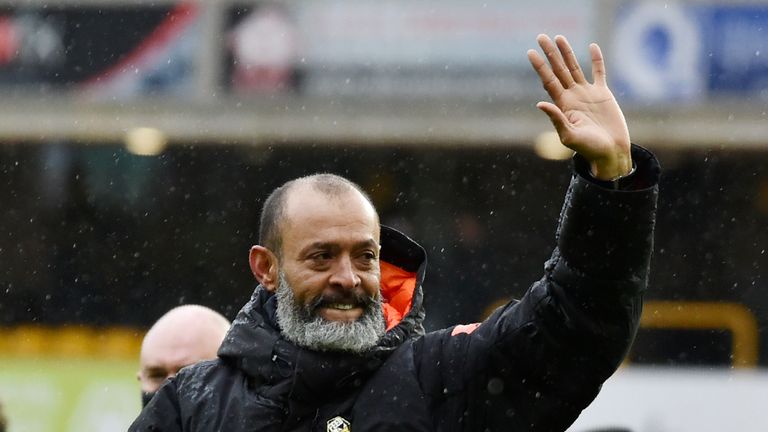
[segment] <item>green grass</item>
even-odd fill
[[[136,379],[137,361],[64,358],[0,358],[0,397],[9,426],[9,432],[59,432],[116,431],[125,430],[140,410],[140,391]]]

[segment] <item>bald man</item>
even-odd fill
[[[140,357],[140,369],[136,376],[141,383],[142,405],[145,406],[167,379],[174,376],[183,367],[202,361],[216,358],[217,351],[230,325],[229,321],[216,311],[200,305],[183,305],[170,310],[165,314],[152,326],[143,339]]]
[[[342,177],[323,173],[290,180],[264,200],[258,243],[251,248],[248,261],[259,286],[235,319],[216,359],[186,368],[164,385],[128,430],[132,432],[305,432],[388,432],[565,431],[600,390],[602,384],[621,363],[636,333],[649,271],[660,166],[651,152],[631,144],[624,116],[605,82],[604,62],[598,45],[590,45],[594,84],[588,83],[566,38],[537,37],[545,57],[531,50],[527,55],[553,101],[537,104],[552,120],[562,142],[577,152],[573,173],[555,236],[556,245],[542,275],[519,300],[511,299],[481,323],[461,325],[427,333],[423,329],[426,263],[426,251],[408,236],[380,224],[375,207],[359,186]],[[478,289],[472,278],[481,276],[485,268],[465,266],[465,290]],[[515,273],[498,280],[499,289],[517,282]],[[440,287],[430,287],[431,295],[441,295]]]

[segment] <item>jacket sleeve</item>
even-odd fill
[[[181,419],[175,379],[172,378],[164,384],[152,398],[129,428],[127,432],[179,432],[183,431]]]
[[[447,430],[480,430],[563,431],[597,395],[602,384],[617,368],[626,354],[636,333],[642,308],[642,294],[646,288],[651,254],[660,168],[655,157],[645,149],[633,145],[632,152],[636,169],[632,177],[611,188],[590,178],[586,160],[574,158],[575,172],[566,195],[557,231],[557,246],[545,266],[544,277],[532,285],[520,301],[513,301],[498,309],[473,332],[457,327],[427,335],[415,344],[414,359],[422,388],[435,413],[435,422]]]

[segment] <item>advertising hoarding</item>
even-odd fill
[[[697,102],[724,97],[753,99],[757,102],[768,98],[768,7],[757,4],[717,4],[642,2],[632,2],[618,9],[613,34],[610,61],[614,73],[612,83],[620,99],[640,101]]]
[[[98,98],[122,98],[151,95],[185,95],[194,83],[196,47],[199,43],[199,6],[195,3],[182,2],[175,5],[125,5],[106,7],[81,5],[12,7],[0,9],[0,91],[7,93],[21,92],[32,97],[52,91],[74,91]]]
[[[295,92],[307,96],[448,97],[500,98],[540,94],[540,86],[528,63],[525,52],[536,47],[535,39],[538,33],[567,34],[579,58],[587,58],[587,46],[594,38],[594,9],[592,0],[566,2],[549,0],[534,3],[491,1],[481,5],[458,0],[414,2],[399,0],[384,3],[367,0],[348,2],[337,0],[321,0],[310,2],[261,3],[237,6],[229,11],[227,37],[229,54],[226,60],[227,84],[234,93],[242,95],[269,92]]]

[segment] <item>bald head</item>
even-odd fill
[[[345,199],[351,196],[363,198],[373,211],[378,222],[378,217],[373,204],[369,197],[357,184],[337,175],[325,173],[320,173],[295,179],[287,182],[273,191],[265,201],[262,210],[260,222],[259,243],[279,256],[281,252],[283,224],[288,216],[288,203],[292,195],[298,191],[303,192],[303,196],[307,196],[307,192],[315,192],[322,197],[333,199]]]
[[[140,357],[140,370],[138,374],[142,392],[151,393],[157,391],[164,381],[175,374],[183,367],[204,360],[216,358],[216,353],[230,326],[229,321],[220,314],[206,307],[197,305],[185,305],[174,308],[161,317],[150,329],[143,339]]]

